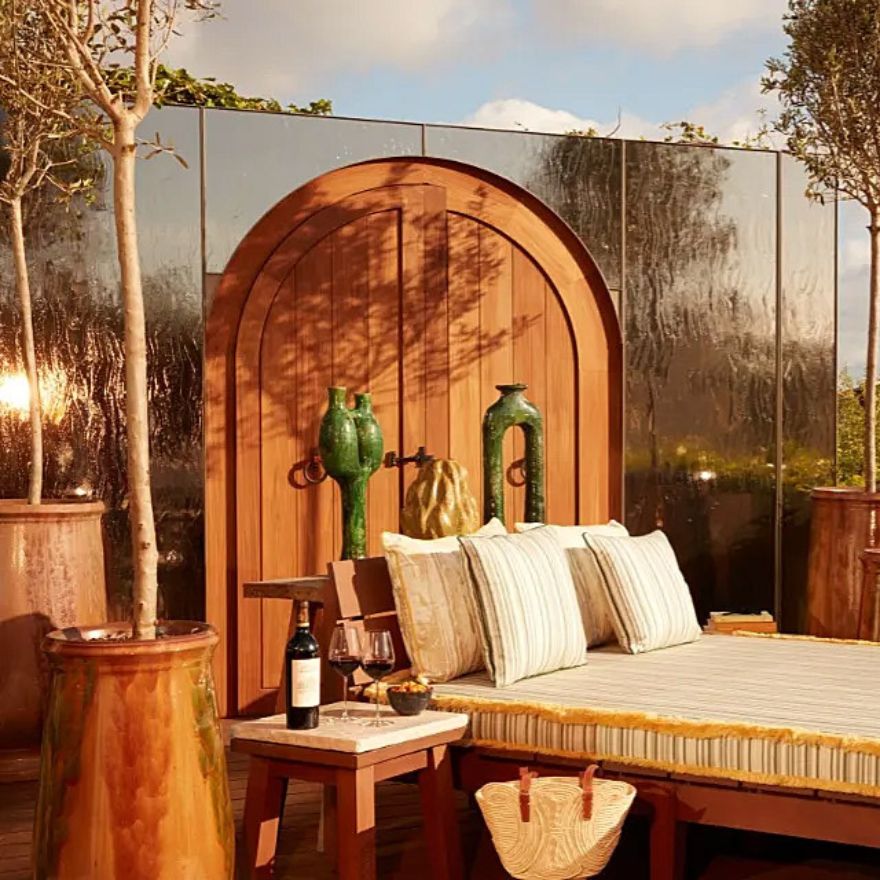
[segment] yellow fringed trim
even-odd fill
[[[465,713],[480,712],[495,714],[530,715],[552,722],[564,724],[581,724],[644,730],[659,733],[701,739],[733,738],[740,739],[761,739],[798,745],[811,745],[880,757],[880,739],[825,733],[786,727],[777,727],[737,722],[696,721],[672,716],[666,717],[651,713],[582,707],[571,707],[523,701],[510,702],[439,694],[434,692],[431,708]]]
[[[460,744],[500,751],[533,753],[537,756],[569,758],[586,762],[609,761],[636,768],[656,770],[715,779],[728,779],[760,785],[772,785],[802,789],[807,789],[880,798],[880,786],[778,774],[764,774],[733,769],[727,769],[602,753],[580,752],[569,750],[540,747],[530,744],[517,744],[492,739],[466,738]]]
[[[780,640],[805,641],[832,644],[855,645],[880,648],[880,642],[858,639],[850,639],[830,637],[824,637],[801,634],[771,633],[757,632],[742,630],[736,630],[732,634],[736,636],[756,638],[765,638]]]

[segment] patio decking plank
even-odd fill
[[[859,880],[877,876],[878,864],[874,855],[854,848],[832,847],[793,842],[780,862],[757,857],[720,855],[700,874],[689,873],[690,880],[730,880],[736,878],[757,876],[782,880],[824,880],[833,876],[837,880]],[[378,876],[384,878],[410,878],[424,876],[426,855],[423,844],[418,790],[416,786],[392,782],[380,784],[377,792]],[[278,880],[330,880],[334,877],[328,857],[315,851],[321,798],[320,786],[292,781],[289,788],[278,859]],[[30,865],[31,839],[36,783],[0,784],[0,880],[31,880]],[[635,819],[624,834],[617,853],[602,880],[647,880],[644,862],[644,824]],[[228,754],[231,794],[237,829],[241,823],[248,765],[247,755]],[[466,862],[472,865],[481,823],[476,812],[469,809],[465,795],[457,795]],[[764,846],[761,855],[780,856],[775,846]]]

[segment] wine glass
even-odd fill
[[[340,721],[354,720],[347,710],[347,697],[349,682],[349,678],[361,663],[361,648],[358,630],[352,626],[341,623],[335,627],[328,650],[328,661],[330,666],[343,677],[344,686],[343,695],[343,713],[338,717]]]
[[[395,657],[391,635],[389,631],[384,629],[366,632],[366,646],[363,653],[362,666],[365,673],[376,682],[376,714],[374,720],[367,722],[367,726],[376,727],[391,725],[391,721],[381,719],[380,714],[379,685],[381,679],[393,670]]]

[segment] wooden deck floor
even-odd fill
[[[880,859],[872,853],[852,848],[821,846],[813,843],[782,840],[762,835],[747,836],[696,828],[689,841],[688,880],[863,880],[880,877]],[[378,878],[424,878],[426,862],[422,844],[418,792],[414,786],[397,783],[382,783],[377,798]],[[315,851],[319,812],[319,788],[313,784],[293,783],[290,788],[280,843],[278,873],[279,880],[327,880],[333,876],[328,859]],[[0,784],[0,880],[30,880],[31,831],[36,787],[35,783]],[[603,880],[648,880],[645,861],[646,829],[638,819],[632,819]],[[459,810],[466,860],[472,865],[482,821],[463,795],[459,796]],[[236,822],[240,824],[246,785],[247,757],[230,753],[229,768]]]

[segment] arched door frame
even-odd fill
[[[611,295],[598,267],[581,241],[560,217],[532,194],[486,170],[450,161],[421,158],[410,160],[376,160],[328,172],[286,196],[263,216],[240,243],[224,270],[206,321],[204,397],[205,415],[205,498],[207,619],[216,626],[221,637],[214,666],[221,711],[228,711],[227,696],[234,694],[237,657],[233,638],[238,592],[236,561],[236,405],[235,348],[243,320],[264,321],[273,300],[272,292],[248,306],[257,279],[280,283],[289,269],[285,256],[295,238],[310,237],[309,224],[333,225],[333,205],[356,196],[369,212],[371,191],[376,191],[377,205],[389,187],[442,186],[446,193],[446,210],[473,216],[530,253],[552,281],[570,324],[602,328],[591,339],[577,338],[579,391],[577,419],[587,420],[586,412],[604,414],[604,418],[591,420],[592,430],[579,430],[578,458],[585,466],[603,459],[609,478],[590,508],[611,516],[620,516],[622,451],[622,348],[620,328]]]

